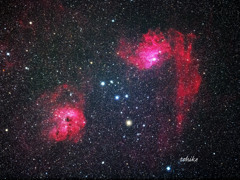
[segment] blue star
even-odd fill
[[[105,86],[105,82],[103,80],[101,83],[101,86]]]
[[[118,95],[116,95],[115,98],[115,100],[119,100],[120,96]]]
[[[170,171],[171,169],[170,165],[169,167],[168,165],[166,168],[167,171]]]
[[[125,98],[128,98],[130,96],[127,94],[126,93]]]

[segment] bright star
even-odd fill
[[[132,126],[133,123],[132,120],[128,119],[128,121],[127,119],[125,123],[127,124],[125,125],[129,127]]]
[[[171,169],[170,165],[169,167],[168,165],[166,168],[167,171],[170,171]]]
[[[126,93],[125,98],[128,98],[130,96],[127,94]]]
[[[105,82],[103,80],[101,83],[101,86],[105,86]]]
[[[158,59],[154,57],[153,59],[152,57],[152,61],[156,61]]]
[[[8,56],[10,56],[10,53],[8,52],[5,54]]]
[[[116,95],[115,98],[115,100],[119,100],[120,96],[118,95]]]

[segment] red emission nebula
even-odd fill
[[[71,141],[76,143],[80,141],[83,135],[86,121],[83,110],[84,104],[83,94],[76,89],[72,86],[66,84],[58,86],[55,91],[50,93],[44,93],[37,101],[37,106],[40,106],[47,116],[42,122],[42,134],[44,138],[48,140],[57,142],[62,141]]]
[[[190,108],[196,94],[198,93],[201,82],[201,77],[198,71],[198,65],[192,55],[192,44],[196,36],[192,34],[185,35],[175,30],[170,29],[165,35],[161,32],[157,30],[155,31],[149,30],[148,33],[144,34],[140,43],[132,43],[125,39],[121,39],[119,45],[117,54],[123,59],[127,62],[127,64],[136,66],[140,70],[144,70],[149,69],[155,65],[161,67],[162,63],[170,59],[174,57],[176,69],[176,77],[177,81],[176,86],[176,94],[175,105],[177,110],[176,114],[176,118],[177,124],[176,129],[177,133],[182,133],[182,124],[185,117]]]

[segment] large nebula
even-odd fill
[[[174,45],[171,52],[175,60],[176,68],[177,85],[176,100],[177,113],[176,117],[177,121],[177,132],[181,133],[182,129],[182,124],[185,117],[187,113],[190,109],[191,105],[194,101],[194,96],[198,93],[201,82],[201,77],[198,71],[198,64],[197,64],[195,59],[191,56],[192,50],[192,46],[193,40],[197,37],[193,34],[189,34],[185,36],[181,33],[170,29],[169,34],[170,40],[172,41]]]
[[[161,67],[164,62],[173,58],[175,60],[176,74],[176,96],[175,100],[176,114],[175,113],[176,121],[176,132],[181,134],[183,121],[190,109],[192,103],[194,102],[195,96],[198,92],[201,82],[201,77],[198,72],[198,65],[196,60],[192,55],[192,46],[193,40],[197,37],[193,34],[185,35],[175,30],[171,29],[166,33],[162,33],[158,29],[154,31],[150,30],[145,34],[143,34],[141,41],[138,43],[134,43],[129,40],[125,39],[121,39],[118,47],[117,54],[123,59],[130,65],[134,65],[140,70],[145,70],[149,69],[154,66]]]
[[[169,44],[164,36],[162,32],[160,32],[156,31],[156,32],[149,30],[149,32],[148,33],[143,35],[142,41],[137,45],[131,43],[125,39],[121,39],[119,49],[117,53],[119,56],[127,61],[127,63],[132,64],[136,66],[140,69],[148,69],[152,67],[154,65],[158,63],[161,63],[168,58],[165,57],[170,54],[169,53],[171,49]]]
[[[49,92],[45,93],[37,100],[37,104],[45,113],[47,118],[42,121],[42,133],[43,137],[49,141],[53,141],[57,142],[62,141],[71,141],[77,143],[82,138],[86,121],[84,114],[84,103],[83,94],[78,91],[77,89],[70,85],[64,84],[57,87],[55,91],[50,93]]]

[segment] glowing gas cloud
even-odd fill
[[[172,49],[171,53],[175,60],[177,75],[176,73],[177,79],[177,88],[176,101],[177,113],[176,117],[177,121],[177,132],[181,133],[182,129],[182,124],[185,117],[191,106],[191,105],[194,101],[194,96],[198,93],[201,82],[201,77],[198,71],[198,66],[193,58],[191,54],[192,50],[192,44],[194,40],[197,37],[193,34],[189,34],[185,36],[181,33],[170,29],[169,34],[170,40],[174,43],[174,47]]]
[[[51,120],[54,124],[55,122],[55,127],[54,125],[48,134],[50,139],[58,141],[71,140],[77,142],[79,138],[79,133],[84,127],[86,122],[82,111],[80,111],[77,109],[69,106],[65,106],[55,110],[54,114],[53,112],[53,117]]]
[[[167,59],[166,56],[168,56],[171,49],[169,44],[165,38],[162,32],[156,32],[149,30],[149,32],[148,33],[143,35],[142,41],[137,45],[135,45],[131,43],[124,39],[121,39],[119,49],[117,53],[119,56],[127,61],[127,63],[132,64],[136,66],[140,69],[148,69],[150,68],[157,63],[161,63]]]
[[[84,114],[84,103],[83,94],[76,89],[72,86],[65,84],[58,86],[54,92],[50,92],[45,93],[38,99],[37,104],[38,106],[42,106],[42,111],[43,109],[44,113],[48,117],[42,121],[42,133],[43,137],[49,141],[53,141],[57,142],[62,141],[71,141],[76,143],[80,141],[82,137],[84,132],[84,128],[86,124],[86,120]]]
[[[192,44],[196,36],[192,34],[185,35],[175,30],[171,29],[166,33],[164,34],[157,29],[156,31],[149,30],[147,34],[143,34],[141,42],[137,43],[133,43],[125,39],[121,39],[119,45],[117,52],[118,55],[127,62],[127,64],[136,66],[139,70],[146,70],[156,65],[160,67],[164,61],[174,58],[176,67],[176,94],[175,105],[177,110],[176,114],[176,118],[177,124],[176,130],[179,134],[182,130],[182,124],[185,117],[190,108],[196,94],[198,93],[201,82],[201,77],[198,72],[198,66],[195,59],[192,56]]]

